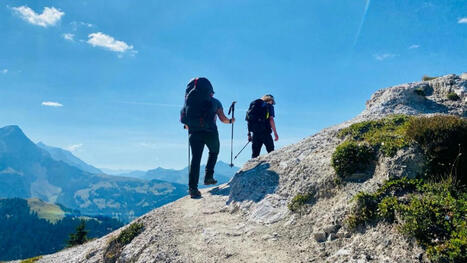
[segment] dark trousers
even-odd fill
[[[189,140],[191,149],[192,157],[189,173],[189,187],[192,188],[197,189],[198,185],[200,169],[200,164],[204,147],[206,145],[209,150],[209,154],[207,163],[205,171],[205,179],[209,178],[213,178],[214,170],[218,155],[220,146],[218,132],[194,132],[189,135]]]
[[[274,143],[271,134],[266,132],[254,133],[253,131],[252,140],[252,159],[260,155],[262,145],[264,144],[268,153],[272,151],[274,151]]]

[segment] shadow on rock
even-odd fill
[[[276,172],[269,170],[270,166],[268,163],[261,163],[249,170],[237,173],[228,184],[228,187],[224,188],[216,188],[210,191],[212,194],[225,195],[229,195],[229,199],[227,203],[236,202],[249,201],[258,202],[263,199],[266,195],[274,193],[279,183],[279,176]]]
[[[414,108],[415,109],[422,112],[431,113],[447,113],[449,112],[449,108],[446,106],[440,103],[427,99],[426,98],[423,104],[416,104],[413,106]]]
[[[228,196],[230,194],[230,190],[231,188],[229,184],[228,184],[224,186],[220,186],[216,187],[209,191],[212,195],[217,195]]]

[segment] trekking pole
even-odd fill
[[[233,167],[233,137],[234,127],[234,123],[232,122],[231,140],[231,160],[230,167]],[[236,101],[233,101],[229,109],[228,115],[232,114],[232,120],[234,117],[235,105]]]
[[[245,143],[245,145],[240,151],[234,158],[234,161],[246,147],[250,142],[249,140],[246,145]]]
[[[190,169],[190,164],[191,166],[190,158],[191,160],[190,156],[191,158],[190,153],[190,146],[189,135],[188,138],[188,164],[187,168],[188,166],[188,172]]]
[[[188,173],[189,173],[191,164],[190,159],[191,159],[190,152],[190,145],[189,136],[189,132],[188,127],[184,125],[184,129],[187,129],[188,133],[187,132],[188,138],[187,142],[188,140],[188,167],[187,165],[188,169]]]

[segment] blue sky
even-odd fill
[[[233,100],[238,101],[235,131],[235,153],[246,143],[246,123],[242,120],[249,102],[269,92],[277,98],[276,121],[280,138],[279,147],[295,142],[331,125],[350,119],[364,109],[365,101],[378,89],[402,83],[417,81],[424,75],[440,75],[467,71],[467,1],[434,1],[296,0],[221,1],[217,0],[151,1],[140,0],[86,1],[71,0],[51,1],[5,0],[0,5],[0,126],[16,124],[34,141],[69,149],[85,161],[97,167],[131,169],[148,169],[158,167],[181,168],[187,165],[187,136],[178,121],[186,83],[194,76],[207,76],[213,84],[217,97],[227,109]],[[221,142],[220,160],[230,161],[230,126],[219,123]],[[235,164],[240,165],[246,161],[251,153],[249,148]]]

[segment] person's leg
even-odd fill
[[[209,154],[207,163],[205,171],[205,180],[204,178],[205,183],[211,184],[215,184],[213,178],[214,172],[214,168],[217,161],[217,158],[219,153],[220,145],[218,132],[215,132],[211,133],[207,133],[205,139],[206,146],[207,146],[209,150]]]
[[[262,137],[260,133],[253,133],[252,138],[252,158],[259,156],[263,142]]]
[[[204,146],[203,133],[194,133],[189,135],[190,147],[191,147],[192,157],[189,174],[189,188],[193,189],[197,189],[198,187],[199,176],[200,164],[201,159]]]
[[[271,134],[265,134],[264,137],[264,142],[267,152],[269,153],[273,151],[274,151],[274,144],[273,139]]]

